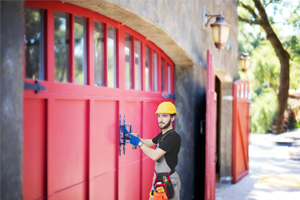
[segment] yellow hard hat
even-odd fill
[[[156,112],[155,113],[155,114],[160,113],[174,114],[177,115],[176,107],[175,107],[173,103],[169,102],[162,102],[158,107]]]

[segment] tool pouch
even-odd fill
[[[173,198],[174,194],[174,189],[170,179],[170,173],[166,172],[167,173],[162,172],[164,173],[156,173],[156,178],[154,184],[154,188],[159,192],[165,192],[168,198],[169,199]]]

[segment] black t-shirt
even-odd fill
[[[178,154],[180,149],[181,143],[181,138],[179,134],[173,129],[172,129],[168,131],[163,135],[162,136],[162,132],[160,133],[154,138],[152,139],[152,143],[157,144],[159,140],[159,148],[165,151],[166,151],[165,157],[166,159],[166,161],[171,170],[175,170],[174,169],[178,163]]]

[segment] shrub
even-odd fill
[[[300,121],[298,121],[295,126],[295,128],[300,128]]]
[[[275,92],[272,88],[264,88],[261,94],[254,99],[252,104],[251,107],[251,114],[252,112],[251,121],[251,132],[258,133],[267,133],[272,123],[273,117],[276,112],[277,104],[277,96]]]

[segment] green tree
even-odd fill
[[[282,0],[268,0],[270,1],[262,0],[263,1],[257,0],[246,0],[244,1],[239,1],[240,12],[238,17],[241,22],[247,23],[251,25],[259,25],[264,31],[266,35],[266,39],[269,40],[279,60],[280,66],[280,75],[279,92],[277,96],[278,100],[277,112],[276,119],[278,126],[278,131],[281,130],[282,124],[283,124],[284,114],[287,104],[288,92],[289,88],[289,84],[290,76],[289,78],[290,66],[290,55],[284,47],[282,42],[279,38],[276,32],[273,27],[275,21],[273,16],[268,16],[266,11],[266,7],[272,4],[274,7],[274,12],[276,12],[280,6],[284,6],[286,2]]]

